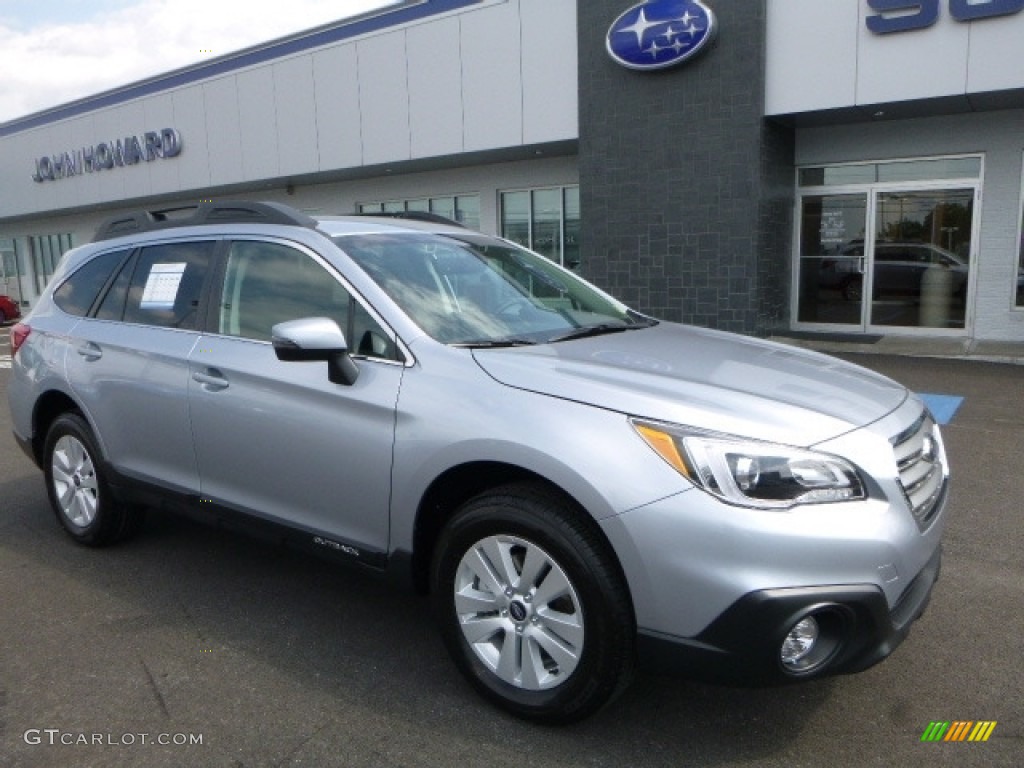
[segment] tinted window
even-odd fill
[[[133,270],[136,260],[130,258],[121,269],[111,286],[107,291],[94,315],[97,319],[108,320],[122,320]]]
[[[354,354],[395,359],[395,345],[368,312],[351,298],[344,286],[326,269],[302,251],[280,244],[254,241],[239,241],[231,245],[219,309],[219,331],[224,334],[269,342],[273,325],[290,320],[308,317],[328,317],[338,324]]]
[[[126,255],[125,251],[102,253],[85,264],[66,280],[54,293],[54,301],[62,310],[72,315],[83,316],[87,314],[90,308],[111,275]]]
[[[195,328],[203,282],[215,247],[215,241],[200,241],[158,245],[143,249],[134,268],[124,315],[125,322],[187,329]]]

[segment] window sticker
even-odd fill
[[[146,282],[140,304],[140,309],[173,309],[178,291],[187,263],[182,262],[178,263],[170,263],[154,264],[151,269]]]

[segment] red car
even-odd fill
[[[0,324],[4,323],[10,320],[20,317],[21,313],[17,304],[9,297],[5,295],[0,295]]]

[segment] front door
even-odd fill
[[[228,253],[224,280],[213,305],[213,332],[200,338],[190,358],[189,389],[190,416],[204,500],[308,531],[313,540],[369,560],[387,550],[395,412],[404,366],[392,358],[394,346],[385,344],[375,354],[358,340],[372,334],[382,339],[387,335],[328,269],[310,252],[285,243],[253,240],[233,242]],[[273,324],[312,315],[332,318],[351,340],[353,354],[361,355],[359,377],[350,387],[329,382],[326,362],[281,362],[269,342]]]

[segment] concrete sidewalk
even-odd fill
[[[782,333],[769,337],[774,341],[833,354],[869,354],[957,359],[981,362],[995,362],[1024,365],[1024,341],[988,341],[965,338],[930,338],[914,336],[900,336],[864,337],[851,334]]]

